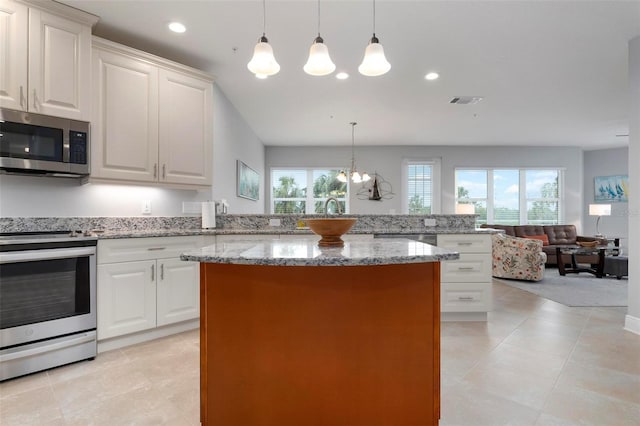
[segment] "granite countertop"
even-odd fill
[[[319,248],[315,236],[307,239],[284,240],[265,238],[248,241],[242,240],[220,242],[200,249],[187,252],[181,255],[181,260],[211,263],[286,266],[353,266],[421,263],[459,259],[457,252],[406,239],[379,239],[368,241],[345,242],[344,248]]]
[[[155,229],[133,230],[104,231],[96,232],[96,236],[100,239],[159,237],[202,235],[254,235],[258,236],[263,235],[315,235],[308,229],[286,229],[272,227],[274,228],[252,229],[222,229],[218,228],[210,229]],[[427,234],[433,235],[442,234],[486,234],[501,233],[505,231],[495,229],[485,228],[469,228],[465,229],[453,228],[441,229],[430,231],[375,229],[371,230],[352,231],[348,233],[353,235],[380,234],[397,234],[404,235]]]

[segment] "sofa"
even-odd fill
[[[543,246],[540,240],[515,237],[499,233],[501,234],[492,234],[492,276],[499,278],[503,278],[534,281],[539,281],[543,279],[545,270],[546,255],[542,250]]]
[[[585,242],[598,241],[599,244],[606,245],[607,241],[595,237],[583,236],[578,236],[575,225],[513,225],[481,224],[481,228],[490,228],[504,230],[505,235],[542,241],[543,246],[542,248],[547,257],[546,265],[557,265],[556,250],[556,245],[575,245],[578,241]],[[598,264],[598,254],[590,255],[576,256],[576,260],[580,263],[591,264]],[[570,263],[569,255],[564,260],[566,264]]]

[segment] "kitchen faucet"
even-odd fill
[[[334,201],[337,207],[337,212],[340,216],[343,213],[341,209],[339,201],[334,197],[329,197],[325,202],[325,208],[324,206],[325,214],[328,215],[329,215],[328,209],[328,205],[330,201]]]

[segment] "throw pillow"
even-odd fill
[[[539,240],[543,242],[543,246],[548,246],[549,244],[549,239],[547,235],[545,234],[541,235],[536,235],[526,236],[523,238]]]

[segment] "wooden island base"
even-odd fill
[[[201,420],[203,425],[240,426],[312,426],[369,426],[438,425],[440,403],[440,262],[368,266],[273,266],[201,263]]]

